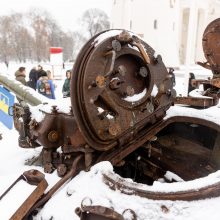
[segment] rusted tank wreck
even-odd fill
[[[110,161],[114,167],[115,172],[121,176],[120,179],[115,173],[109,174],[103,174],[103,180],[112,189],[118,189],[123,193],[129,193],[155,200],[184,200],[188,201],[220,196],[220,181],[197,190],[189,189],[173,193],[163,193],[140,189],[137,184],[132,184],[123,179],[123,177],[130,178],[139,183],[150,185],[161,177],[168,182],[171,181],[165,178],[166,171],[173,172],[185,181],[191,180],[206,176],[220,169],[220,126],[217,122],[187,115],[174,116],[166,113],[174,105],[176,93],[173,87],[173,75],[169,74],[160,56],[146,43],[137,36],[130,32],[122,30],[110,30],[98,34],[88,41],[81,50],[74,66],[71,82],[71,107],[67,113],[61,112],[58,105],[51,106],[51,111],[43,111],[39,106],[39,110],[43,115],[43,120],[37,120],[32,116],[31,107],[23,103],[14,105],[14,118],[15,126],[20,135],[19,140],[20,147],[33,148],[43,145],[42,156],[44,172],[50,173],[56,170],[61,179],[46,194],[38,196],[38,201],[34,201],[31,207],[20,215],[20,219],[32,215],[33,211],[45,204],[51,197],[68,179],[74,177],[80,170],[89,170],[91,166],[101,161]],[[123,216],[106,209],[91,206],[75,210],[81,219],[124,219]],[[216,68],[210,65],[211,69],[216,72]],[[24,96],[20,95],[20,98],[25,100]],[[133,212],[133,219],[137,218]],[[215,57],[215,52],[211,55]]]

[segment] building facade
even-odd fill
[[[202,46],[202,37],[204,30],[208,23],[220,16],[220,0],[113,0],[112,14],[111,19],[111,28],[121,28],[133,31],[138,34],[150,45],[155,49],[157,53],[162,55],[165,65],[169,67],[178,67],[181,65],[188,65],[195,64],[196,61],[204,61]]]

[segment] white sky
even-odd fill
[[[77,29],[78,20],[82,15],[84,11],[90,8],[97,8],[101,9],[106,12],[106,13],[109,17],[111,13],[112,4],[112,0],[6,0],[0,7],[0,15],[5,15],[9,14],[13,12],[25,12],[29,10],[30,8],[34,7],[41,8],[45,9],[50,12],[51,15],[56,19],[58,23],[65,31],[69,30],[73,30]]]

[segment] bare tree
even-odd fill
[[[34,44],[33,50],[35,51],[35,59],[39,62],[43,60],[44,61],[49,60],[49,51],[51,36],[51,23],[54,21],[51,21],[52,19],[50,15],[47,11],[43,11],[38,9],[32,9],[29,13],[29,15],[31,26],[33,32]]]
[[[0,49],[1,47],[0,53],[0,57],[1,61],[5,63],[8,68],[9,62],[13,56],[13,49],[11,46],[12,40],[11,25],[11,21],[12,23],[10,16],[3,16],[1,17],[0,18]]]
[[[72,38],[74,43],[73,42],[72,55],[72,60],[75,60],[80,50],[87,40],[86,37],[85,37],[80,33],[77,31],[75,31],[71,33]]]
[[[53,46],[56,47],[63,47],[63,56],[65,61],[70,60],[74,60],[78,52],[81,48],[84,43],[85,43],[86,39],[81,33],[77,32],[64,32],[57,23],[51,16],[48,12],[43,10],[37,9],[31,9],[27,14],[15,13],[8,16],[0,16],[0,61],[4,62],[8,67],[9,61],[14,60],[22,62],[26,62],[28,60],[37,60],[38,62],[45,61],[49,61],[49,48]],[[84,22],[89,18],[93,18],[93,23],[89,24],[87,21],[88,28],[90,35],[92,35],[100,31],[108,26],[107,16],[99,11],[95,10],[86,12],[84,18]]]
[[[23,15],[19,13],[16,13],[11,15],[11,27],[12,39],[11,46],[13,47],[14,53],[14,58],[21,62],[27,62],[25,61],[29,58],[30,50],[30,46],[34,45],[33,44],[33,39],[30,34],[28,30],[23,22]]]
[[[85,25],[87,31],[89,35],[89,38],[100,32],[104,30],[109,29],[110,26],[109,19],[105,12],[101,10],[96,8],[91,8],[93,9],[87,9],[89,10],[85,11],[82,17],[82,22],[84,27]]]

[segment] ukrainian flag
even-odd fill
[[[7,98],[4,94],[0,93],[0,111],[1,109],[4,113],[8,114],[9,104],[8,96]]]

